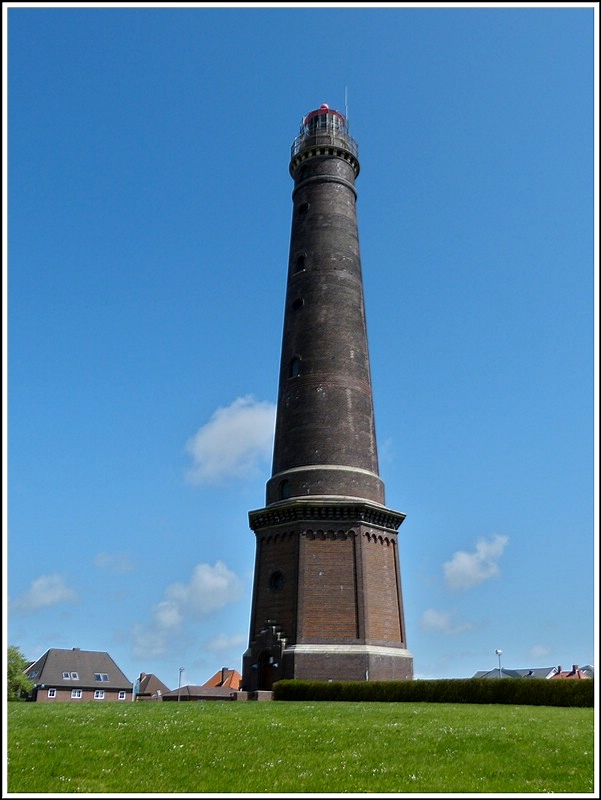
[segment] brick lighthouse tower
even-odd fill
[[[269,689],[278,679],[349,680],[412,679],[414,660],[407,649],[397,539],[405,515],[385,507],[384,485],[379,474],[357,221],[355,180],[360,171],[357,145],[349,133],[346,117],[324,105],[305,116],[291,150],[289,170],[294,181],[292,219],[272,472],[266,486],[266,506],[249,513],[249,525],[257,537],[249,645],[243,656],[243,689]]]

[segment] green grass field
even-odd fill
[[[16,793],[414,793],[590,793],[594,792],[594,712],[592,708],[424,703],[258,702],[237,702],[8,704],[8,793]]]

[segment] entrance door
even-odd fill
[[[268,651],[263,651],[259,657],[258,662],[258,675],[257,690],[271,690],[274,680],[274,675],[273,658]]]

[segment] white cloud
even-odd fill
[[[219,560],[214,566],[203,563],[198,564],[194,569],[191,579],[188,584],[175,583],[168,587],[166,591],[168,602],[174,604],[180,609],[182,614],[199,620],[205,618],[218,609],[239,598],[242,592],[242,584],[239,578]]]
[[[460,624],[454,624],[452,620],[453,612],[443,612],[432,609],[428,609],[422,614],[421,623],[422,629],[428,632],[437,632],[447,634],[456,634],[472,628],[472,624],[468,622]]]
[[[23,614],[30,614],[42,608],[54,606],[64,603],[75,603],[78,599],[77,592],[66,585],[63,576],[57,573],[53,573],[45,576],[41,576],[32,582],[29,589],[13,601],[11,606],[14,611]]]
[[[246,645],[247,641],[245,637],[239,634],[228,636],[222,633],[214,637],[206,643],[205,648],[207,651],[216,652],[226,651],[230,649],[241,649]]]
[[[378,442],[378,457],[381,462],[388,464],[394,462],[394,447],[393,438],[388,438]]]
[[[135,623],[132,628],[133,646],[134,656],[144,658],[156,657],[163,655],[167,652],[169,644],[168,640],[163,631],[153,629],[140,623]]]
[[[187,473],[188,480],[193,483],[218,483],[230,477],[242,477],[255,470],[257,466],[270,457],[272,450],[275,421],[275,405],[269,402],[256,401],[252,396],[237,398],[230,406],[218,408],[210,419],[186,444],[186,451],[192,456],[193,464]]]
[[[188,583],[173,583],[166,588],[163,599],[155,605],[152,611],[152,621],[147,624],[138,624],[133,627],[134,649],[137,656],[157,656],[166,652],[170,642],[182,632],[186,622],[201,621],[230,603],[237,601],[241,596],[243,588],[241,580],[222,561],[217,561],[214,566],[204,563],[197,564]]]
[[[94,565],[100,569],[105,569],[117,573],[126,573],[132,571],[134,567],[133,563],[127,555],[122,553],[117,553],[113,554],[102,552],[96,555],[94,559]]]
[[[153,614],[155,625],[161,630],[165,631],[171,629],[176,629],[181,626],[184,616],[180,608],[177,603],[171,600],[165,600],[160,602],[155,606]]]
[[[551,649],[547,646],[543,645],[534,645],[530,650],[528,656],[532,659],[541,659],[547,656],[551,653]]]
[[[450,589],[466,589],[483,582],[497,575],[499,571],[497,561],[501,556],[508,542],[508,537],[501,535],[496,535],[491,540],[479,539],[476,544],[476,548],[474,552],[457,551],[450,560],[443,565],[446,584]]]

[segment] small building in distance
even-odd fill
[[[168,687],[153,674],[149,674],[141,672],[134,685],[134,699],[137,701],[161,701],[165,695],[170,691]]]
[[[163,695],[163,701],[188,701],[211,700],[235,700],[242,680],[241,674],[235,670],[229,669],[224,667],[214,675],[203,685],[184,685]]]
[[[577,665],[573,665],[571,670],[563,670],[561,666],[555,667],[555,674],[551,675],[550,678],[555,679],[589,679],[594,677],[594,669],[592,665],[584,665],[582,668]]]
[[[236,691],[240,689],[242,678],[241,674],[234,669],[229,669],[224,667],[212,676],[204,685],[205,687],[226,688]]]
[[[70,649],[51,648],[29,666],[25,671],[25,675],[36,685],[27,697],[28,701],[38,702],[83,701],[89,700],[102,701],[131,701],[133,696],[133,686],[108,653],[100,651],[86,651],[77,647]]]
[[[590,665],[586,665],[581,668],[574,664],[571,671],[563,671],[561,666],[526,669],[520,669],[494,668],[489,670],[476,672],[472,677],[475,678],[541,678],[545,679],[568,678],[594,678],[594,668]]]

